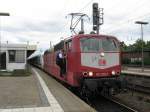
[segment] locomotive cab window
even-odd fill
[[[81,52],[93,52],[108,51],[118,51],[118,47],[117,43],[114,39],[110,38],[96,38],[90,37],[92,38],[89,37],[87,38],[81,38],[80,41],[80,48]]]
[[[102,44],[104,52],[105,51],[118,51],[118,47],[116,41],[112,39],[108,38],[104,39],[102,39]]]

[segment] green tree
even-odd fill
[[[120,42],[121,50],[122,51],[126,51],[128,47],[124,42]]]
[[[147,42],[140,40],[142,39],[137,39],[134,44],[129,44],[128,46],[124,43],[123,47],[122,45],[122,50],[125,51],[141,51],[142,47],[142,42],[143,44],[143,49],[146,50],[150,50],[150,41],[147,41]]]
[[[146,50],[150,50],[150,41],[147,41],[146,44]]]
[[[142,39],[137,39],[135,43],[133,44],[135,47],[136,52],[137,51],[141,51],[142,47],[142,43],[143,44],[143,48],[147,47],[146,46],[146,45],[145,41],[141,40]]]

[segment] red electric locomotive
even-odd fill
[[[44,70],[58,79],[64,82],[73,87],[82,88],[82,87],[86,87],[91,91],[96,91],[96,90],[100,91],[106,87],[110,88],[119,87],[120,85],[118,82],[118,75],[119,77],[121,71],[120,54],[119,42],[116,37],[104,35],[88,34],[80,34],[70,37],[72,38],[66,39],[55,45],[53,49],[47,50],[44,54]],[[56,63],[56,56],[58,51],[63,48],[65,49],[66,59],[66,72],[63,77],[60,77],[60,69],[58,65]]]

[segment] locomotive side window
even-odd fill
[[[64,41],[62,39],[62,41],[55,45],[54,47],[54,51],[58,51],[63,48],[64,48]]]
[[[66,41],[66,45],[67,51],[70,51],[72,47],[72,41],[71,40],[67,42]]]

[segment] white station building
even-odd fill
[[[36,49],[36,45],[19,44],[1,44],[0,47],[0,70],[12,71],[16,69],[25,69],[26,67],[27,61],[26,61],[28,56],[32,54]]]

